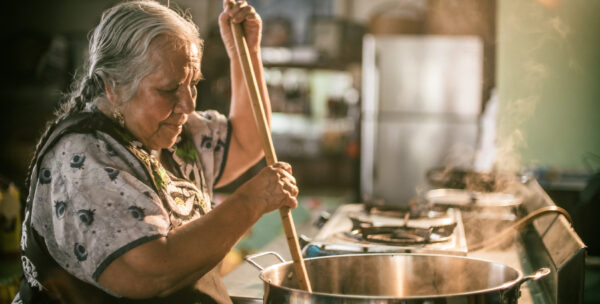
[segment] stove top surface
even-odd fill
[[[310,257],[322,255],[352,253],[412,252],[419,253],[429,253],[463,255],[467,255],[467,246],[464,228],[460,211],[456,209],[449,208],[444,212],[426,212],[418,217],[406,215],[396,212],[366,212],[364,204],[348,204],[340,206],[313,239],[311,243],[305,247],[304,254]]]

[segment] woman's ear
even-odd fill
[[[111,85],[106,81],[104,81],[104,83],[105,93],[108,100],[112,106],[116,106],[119,104],[117,95],[115,91]]]

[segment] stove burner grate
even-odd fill
[[[350,232],[344,232],[345,236],[359,241],[386,244],[395,245],[412,245],[436,243],[448,241],[451,237],[457,224],[455,223],[437,226],[431,226],[427,228],[413,227],[406,224],[398,226],[376,226],[371,222],[350,216],[353,226]],[[406,216],[405,223],[408,223],[408,216]]]

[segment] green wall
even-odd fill
[[[527,167],[550,167],[563,170],[587,170],[586,158],[593,162],[596,169],[600,168],[600,160],[590,158],[589,153],[600,156],[600,0],[498,0],[497,83],[499,102],[498,125],[498,152],[497,159],[499,169],[517,170]]]

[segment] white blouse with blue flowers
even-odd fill
[[[31,226],[42,236],[53,259],[69,273],[104,290],[97,282],[99,276],[110,263],[127,251],[143,243],[166,235],[171,229],[203,215],[211,209],[212,189],[222,171],[226,158],[228,134],[228,123],[226,117],[213,111],[191,114],[183,132],[189,135],[188,147],[177,147],[185,143],[180,142],[164,153],[170,152],[179,172],[178,177],[168,172],[160,176],[150,176],[139,160],[125,147],[106,133],[84,134],[73,133],[63,136],[54,147],[46,153],[41,163],[37,183],[31,211]],[[32,272],[25,274],[30,285],[36,287],[35,265],[29,265],[30,261],[24,261]],[[141,148],[138,152],[155,161],[154,157]],[[158,181],[163,191],[157,191],[151,186]]]

